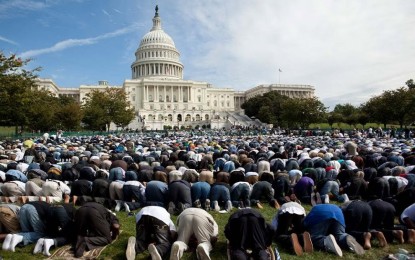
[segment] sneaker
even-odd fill
[[[342,196],[344,200],[343,203],[345,203],[349,201],[350,201],[348,195],[347,194],[343,194]]]
[[[208,199],[206,199],[205,204],[205,209],[206,211],[210,211],[211,210],[210,205],[210,200]]]
[[[228,213],[229,212],[231,211],[233,207],[231,201],[226,201],[225,209]]]
[[[172,216],[175,212],[176,208],[175,209],[175,204],[173,202],[169,202],[168,211]]]
[[[118,212],[120,211],[122,205],[122,201],[118,200],[117,199],[116,204],[115,211]]]
[[[194,200],[194,207],[197,208],[201,208],[201,203],[199,199],[198,198],[195,202]]]
[[[125,201],[124,204],[123,203],[125,210],[125,212],[129,213],[130,211],[130,209],[127,203]]]
[[[292,246],[296,255],[299,256],[303,255],[303,250],[299,242],[298,237],[296,233],[292,233],[291,236],[291,240]]]
[[[220,207],[219,206],[218,201],[213,201],[213,210],[216,211],[220,211]]]
[[[129,260],[134,260],[136,257],[136,253],[135,249],[136,239],[134,236],[130,236],[128,240],[126,252],[126,259]]]
[[[330,198],[328,194],[327,193],[324,197],[323,202],[324,200],[324,204],[329,204],[330,202]]]
[[[304,251],[307,253],[312,253],[313,251],[313,246],[310,234],[309,232],[304,232],[303,235]]]
[[[211,260],[210,256],[209,255],[209,251],[204,246],[204,244],[199,244],[197,247],[196,251],[197,257],[197,259],[202,260]]]
[[[363,255],[365,252],[362,246],[357,242],[353,236],[349,235],[346,237],[346,241],[348,246],[350,250],[358,255]]]
[[[338,256],[342,257],[342,251],[338,244],[337,243],[333,235],[330,234],[330,235],[325,238],[324,240],[324,244],[326,251],[336,254]]]
[[[148,250],[150,254],[152,260],[162,260],[162,259],[154,244],[150,244],[148,247]]]

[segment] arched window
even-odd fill
[[[159,121],[163,120],[163,115],[161,114],[158,115],[158,120],[161,120]]]
[[[189,114],[187,114],[185,120],[187,122],[191,121],[191,115]]]
[[[205,114],[205,120],[209,120],[209,115],[207,114]]]
[[[201,119],[200,115],[198,114],[196,114],[196,121],[200,121]]]
[[[172,114],[168,114],[168,121],[170,121],[170,123],[173,119]]]

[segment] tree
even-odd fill
[[[0,50],[0,125],[7,126],[16,126],[16,134],[18,126],[23,127],[28,123],[29,117],[28,110],[32,104],[32,100],[34,96],[34,91],[36,88],[35,80],[38,76],[34,74],[41,69],[39,67],[32,70],[27,70],[23,68],[30,62],[30,59],[23,60],[14,54],[7,57]]]
[[[73,130],[77,130],[80,128],[80,124],[83,117],[83,112],[81,108],[81,105],[72,98],[64,97],[59,97],[58,101],[60,105],[57,109],[55,116],[60,124],[59,128],[61,128],[69,131]]]
[[[284,101],[287,97],[280,94],[276,91],[271,91],[260,96],[256,96],[246,101],[241,107],[245,110],[245,114],[251,117],[255,117],[263,122],[271,124],[278,125],[281,123],[282,105]]]
[[[58,120],[55,116],[56,111],[58,106],[57,98],[53,96],[48,92],[35,90],[34,94],[31,98],[30,106],[27,109],[27,125],[30,129],[34,130],[49,131],[52,129],[56,129],[56,127]]]
[[[109,130],[110,124],[114,123],[118,126],[125,127],[135,118],[134,109],[130,108],[130,104],[127,99],[127,95],[123,89],[115,88],[108,88],[104,90],[106,91],[94,90],[87,94],[84,100],[83,110],[84,116],[82,121],[86,124],[87,128],[94,130]]]
[[[338,122],[347,123],[345,124],[353,125],[357,123],[357,118],[356,114],[358,109],[349,103],[345,104],[337,104],[334,109],[333,112],[339,115]]]
[[[391,121],[391,118],[389,113],[388,112],[391,105],[386,103],[385,97],[381,95],[377,96],[375,96],[371,98],[365,103],[362,106],[362,111],[369,115],[370,121],[373,122],[382,123],[386,128],[386,124]]]
[[[309,125],[313,123],[320,123],[326,120],[326,111],[327,109],[322,102],[315,97],[311,98],[301,98],[297,99],[289,98],[283,103],[282,110],[282,120],[290,127],[295,127],[299,126],[303,128],[308,128]]]
[[[409,89],[415,89],[415,84],[413,79],[409,79],[409,80],[405,82],[407,83],[405,83]]]

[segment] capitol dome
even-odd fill
[[[180,61],[180,53],[176,48],[173,39],[166,33],[164,31],[161,26],[161,19],[158,13],[158,6],[156,6],[155,13],[153,20],[153,26],[150,31],[141,39],[139,47],[135,53],[136,59],[131,66],[133,79],[137,79],[145,77],[155,77],[170,78],[183,79],[183,66]]]

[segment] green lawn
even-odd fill
[[[129,216],[124,212],[119,212],[117,215],[122,225],[121,229],[123,230],[119,238],[111,245],[107,247],[105,251],[101,254],[100,259],[125,259],[125,250],[127,243],[128,237],[135,235],[135,216]],[[399,248],[404,248],[411,252],[415,251],[414,245],[405,244],[401,245],[397,244],[391,244],[384,248],[377,247],[376,241],[373,241],[371,250],[366,251],[365,255],[358,257],[358,256],[348,252],[344,252],[343,259],[380,259],[389,254],[397,252]],[[223,214],[215,212],[210,212],[216,220],[219,226],[219,240],[211,254],[212,259],[226,259],[226,239],[224,235],[224,227],[229,219],[229,214]],[[23,248],[17,248],[15,253],[1,251],[0,255],[5,259],[44,259],[43,255],[33,255],[32,253],[34,245],[30,245]],[[295,256],[291,251],[279,248],[280,255],[283,260],[288,259],[310,259],[314,260],[331,259],[337,258],[335,255],[317,251],[312,254],[306,254],[300,257]],[[264,205],[264,209],[261,211],[266,219],[270,222],[276,210],[267,205]],[[182,259],[197,259],[195,254],[187,251]],[[149,259],[148,253],[137,255],[136,259]],[[306,210],[310,211],[310,206],[305,206]],[[176,216],[173,216],[173,220],[176,221]]]

